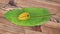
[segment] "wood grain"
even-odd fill
[[[58,3],[60,4],[60,0],[46,0],[48,1]]]
[[[42,28],[42,32],[45,32],[47,34],[60,34],[60,29],[57,29],[45,26],[40,27]]]
[[[9,0],[0,0],[0,3],[4,4],[8,4],[9,2]]]
[[[25,31],[26,34],[34,34],[32,33],[36,34],[43,34],[45,33],[38,32],[38,33],[35,31],[32,30],[35,28],[37,27],[29,27],[17,26],[14,24],[13,24],[9,21],[3,17],[4,15],[7,11],[5,11],[1,9],[0,10],[0,29],[1,33],[5,34],[2,32],[7,32],[13,34],[24,34],[23,30],[24,31]],[[28,7],[43,7],[49,9],[50,13],[55,13],[60,16],[60,4],[56,3],[49,2],[36,0],[16,0],[14,1],[17,7],[23,7],[21,8]],[[13,8],[8,6],[5,8],[11,10],[8,8]],[[0,0],[0,2],[1,2],[1,1]],[[1,6],[2,6],[2,5],[1,4]],[[32,29],[32,28],[33,28],[33,29]]]
[[[16,0],[14,1],[16,5],[16,6],[21,7],[41,7],[49,9],[49,10],[51,13],[55,13],[60,11],[60,4],[52,2],[43,1],[35,0],[30,0],[32,1],[28,0]]]
[[[34,32],[31,28],[32,27],[29,27],[17,26],[14,24],[13,24],[4,18],[2,16],[0,19],[0,31],[2,32],[8,32],[14,34],[12,33],[17,34],[17,33],[20,34],[25,34],[23,33],[29,34],[27,33],[31,34],[29,33],[33,34],[33,31],[35,34],[35,30]],[[36,33],[42,34],[44,33],[38,32],[36,31]],[[3,31],[1,31],[1,30],[2,30]],[[29,31],[29,32],[28,33],[28,31]]]

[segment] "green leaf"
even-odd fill
[[[10,10],[3,16],[14,24],[18,25],[19,26],[36,26],[41,25],[45,23],[50,20],[50,14],[48,10],[49,9],[43,8],[21,8],[23,9],[18,9]],[[25,20],[23,21],[18,19],[18,16],[22,13],[24,12],[29,12],[30,13],[30,17],[31,17],[29,20]],[[33,16],[43,16],[41,17],[32,17]],[[49,16],[44,16],[44,15],[48,15]]]

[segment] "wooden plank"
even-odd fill
[[[25,30],[26,32],[26,34],[45,34],[47,33],[44,33],[36,31],[29,30]],[[27,32],[28,32],[29,33],[27,33]],[[35,33],[35,32],[36,32],[37,33]]]
[[[10,33],[14,34],[12,33],[19,34],[25,34],[23,33],[28,34],[45,34],[45,33],[34,31],[27,29],[23,29],[22,27],[20,28],[13,27],[2,23],[0,23],[0,30],[1,32],[0,33],[4,33],[2,32],[6,33]]]
[[[52,28],[53,27],[42,26],[41,29],[42,27],[42,32],[44,32],[48,34],[60,34],[60,29]]]
[[[46,2],[46,1],[38,1],[38,0],[16,0],[13,2],[18,3],[16,4],[18,7],[44,7],[44,8],[48,8],[51,13],[54,13],[58,11],[60,11],[60,4],[57,4],[57,3]],[[4,18],[3,18],[3,15],[8,11],[0,10],[0,22],[1,24],[0,25],[0,29],[4,31],[11,32],[15,34],[15,33],[20,33],[21,34],[22,31],[21,31],[23,29],[25,31],[25,33],[30,34],[31,33],[31,34],[34,33],[35,34],[35,31],[33,31],[33,32],[31,31],[32,27],[22,27],[22,26],[17,26],[15,24],[13,24]],[[7,9],[11,7],[6,8]],[[60,12],[57,13],[58,14],[59,13],[60,14]],[[27,31],[29,31],[28,33]],[[24,34],[23,32],[22,34]],[[38,34],[37,32],[36,34]],[[40,32],[39,34],[41,34]],[[28,29],[26,30],[26,29]],[[21,28],[22,28],[22,29]],[[32,33],[31,33],[32,32]]]
[[[54,22],[49,21],[48,23],[42,25],[44,26],[57,29],[60,29],[60,23]]]
[[[30,0],[32,1],[28,0],[15,0],[14,3],[15,1],[16,5],[22,7],[20,6],[25,7],[41,7],[52,8],[56,8],[60,7],[60,4],[49,2],[36,0]]]

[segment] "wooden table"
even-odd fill
[[[34,34],[46,34],[47,33],[37,32],[37,31],[34,31],[31,29],[31,27],[23,27],[23,26],[17,26],[8,21],[10,22],[6,19],[3,16],[7,11],[4,11],[4,10],[0,9],[0,33],[2,34],[3,33],[3,34],[8,34],[9,33],[9,34],[33,34],[34,33]],[[18,3],[15,1],[15,3],[17,3],[16,5],[17,5],[18,7],[44,7],[44,8],[48,8],[50,12],[50,13],[55,13],[55,12],[58,12],[56,14],[59,15],[60,14],[59,11],[60,11],[60,4],[57,4],[57,3],[46,2],[46,1],[39,1],[39,0],[28,0],[29,1],[19,0],[21,2]],[[7,7],[6,9],[11,8],[11,6],[6,6]],[[28,3],[26,4],[26,2]],[[23,2],[22,1],[23,1]],[[1,5],[2,6],[2,5]],[[58,13],[58,14],[57,14]]]

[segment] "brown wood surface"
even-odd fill
[[[46,0],[48,1],[58,3],[60,4],[60,0]]]
[[[9,2],[9,0],[0,0],[0,3],[4,4],[8,4]]]
[[[45,32],[47,34],[60,34],[60,29],[52,28],[53,27],[42,26],[41,29],[42,27],[42,32]]]
[[[57,10],[57,12],[60,11],[60,4],[52,2],[43,1],[37,0],[16,0],[14,1],[16,5],[16,6],[21,7],[43,7],[49,9],[51,13],[56,13]]]
[[[50,28],[52,28],[60,30],[60,23],[51,21],[50,21],[45,24],[42,25]]]
[[[31,31],[33,27],[29,27],[17,26],[14,24],[13,24],[3,17],[3,15],[8,11],[5,11],[1,9],[0,10],[0,29],[1,33],[5,34],[6,33],[15,34],[24,34],[24,32],[27,34],[34,34],[32,33],[37,34],[44,34],[40,32],[36,33],[35,31]],[[59,10],[60,12],[60,4],[56,3],[49,2],[36,0],[16,0],[14,1],[16,5],[16,6],[21,7],[43,7],[49,9],[50,12],[53,13],[57,13],[55,14],[60,15]],[[10,8],[11,7],[7,7],[6,9]],[[4,33],[2,32],[6,32]],[[28,33],[28,31],[29,31],[29,32]]]

